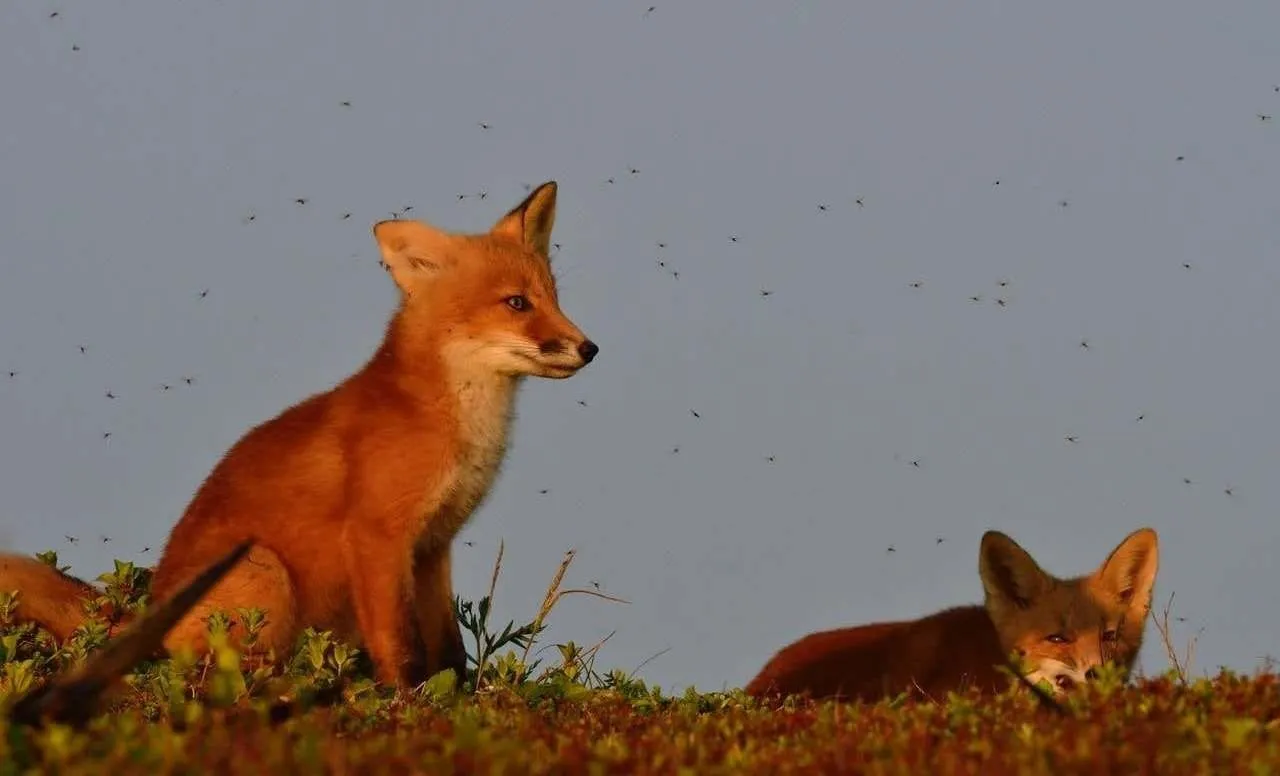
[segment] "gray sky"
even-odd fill
[[[920,614],[979,599],[977,540],[987,527],[1007,531],[1055,573],[1083,573],[1141,524],[1161,532],[1158,606],[1174,591],[1180,642],[1202,628],[1195,667],[1252,670],[1280,637],[1275,601],[1280,547],[1276,338],[1280,281],[1280,116],[1280,53],[1275,2],[1206,3],[658,3],[543,3],[91,2],[11,3],[0,26],[0,170],[0,439],[0,541],[24,552],[54,548],[83,576],[105,572],[114,556],[150,563],[202,478],[246,428],[347,376],[373,352],[396,299],[369,228],[401,206],[448,229],[485,229],[534,182],[561,182],[556,236],[563,308],[603,349],[576,378],[527,384],[505,473],[457,549],[455,590],[472,599],[484,594],[500,537],[507,542],[496,617],[530,619],[565,549],[580,550],[567,581],[629,598],[630,606],[569,597],[553,615],[547,641],[594,642],[616,629],[598,664],[629,669],[667,647],[639,675],[670,690],[742,685],[777,648],[811,630]],[[1143,666],[1167,667],[1152,630]]]

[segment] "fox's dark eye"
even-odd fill
[[[522,295],[514,295],[506,298],[504,301],[512,310],[521,311],[528,309],[529,303],[526,297]]]
[[[1118,634],[1116,630],[1110,629],[1103,632],[1101,637],[1104,642],[1113,642],[1117,640]]]
[[[1060,645],[1070,643],[1069,637],[1061,633],[1054,633],[1047,636],[1045,640],[1051,643]]]

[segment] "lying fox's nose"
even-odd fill
[[[1090,681],[1095,681],[1098,677],[1098,671],[1096,667],[1088,669],[1085,675],[1085,678]]]
[[[577,348],[579,354],[585,364],[589,364],[599,352],[599,348],[595,343],[588,339],[583,341]]]

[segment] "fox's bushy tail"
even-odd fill
[[[84,604],[101,596],[101,591],[84,581],[64,573],[33,557],[11,554],[0,554],[0,593],[18,592],[19,596],[15,617],[17,622],[34,622],[63,642],[87,619]]]

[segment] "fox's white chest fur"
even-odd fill
[[[463,526],[488,493],[499,472],[506,453],[508,435],[512,420],[517,383],[512,379],[459,380],[456,391],[458,405],[456,459],[443,490],[438,512],[430,521],[429,534],[434,541],[450,541]]]

